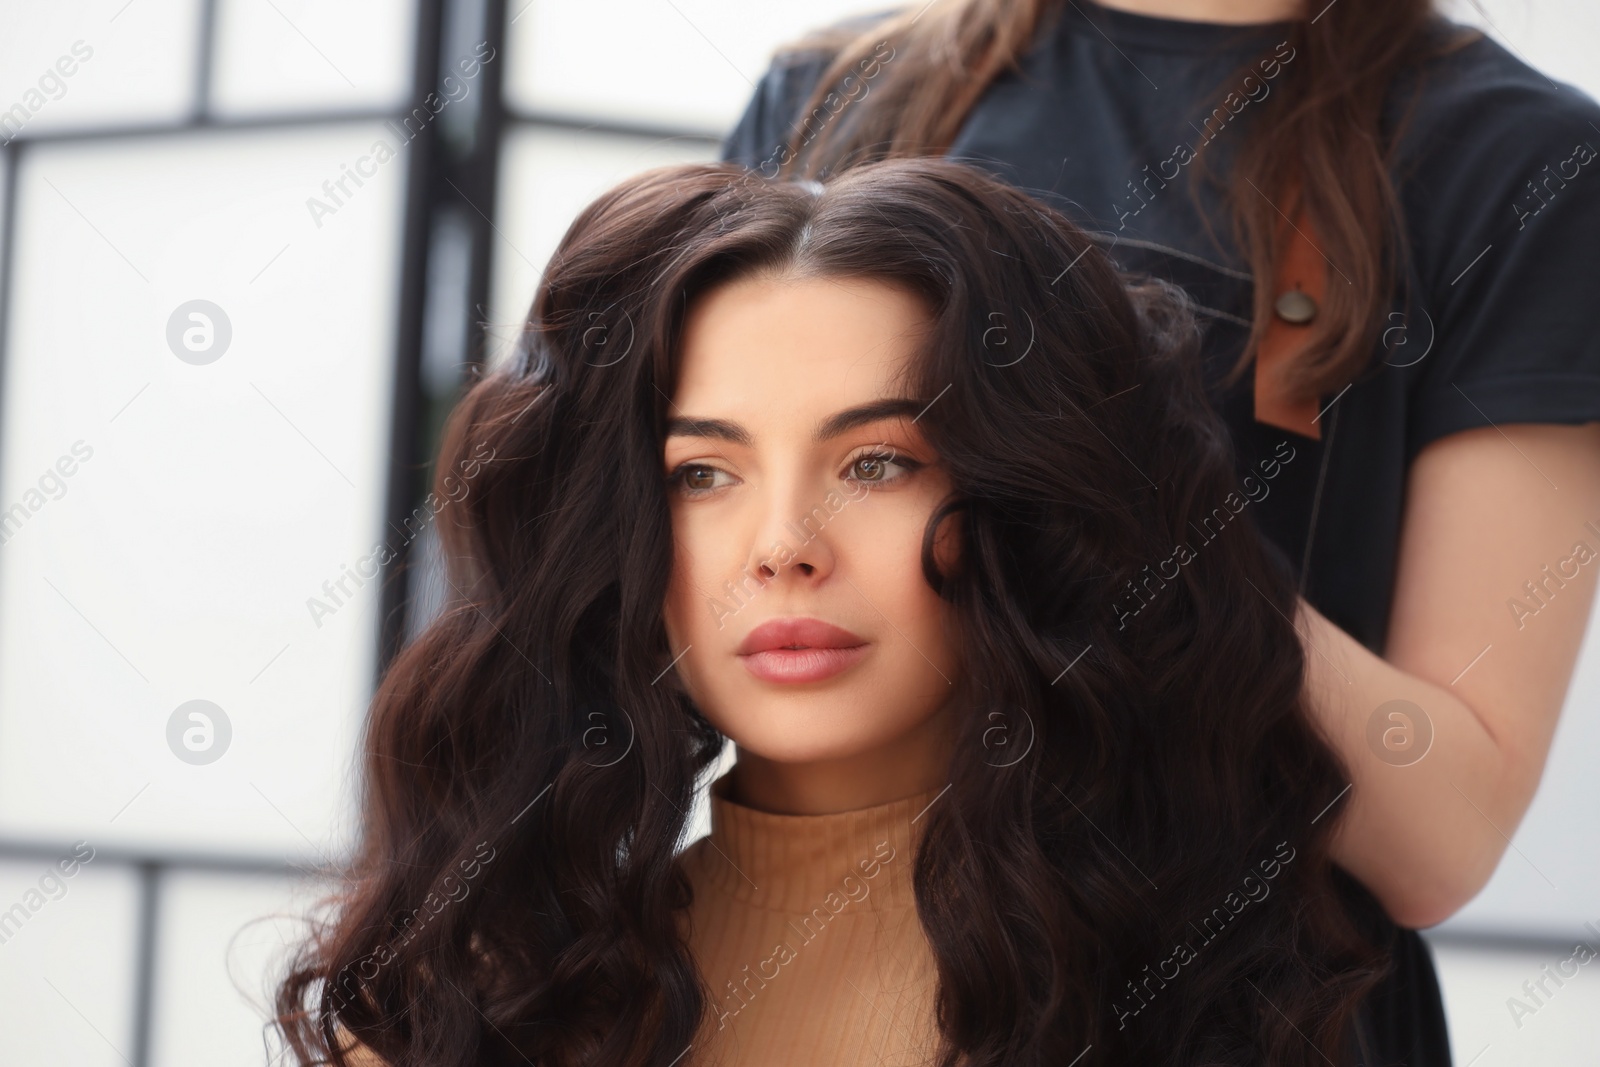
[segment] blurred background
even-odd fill
[[[825,21],[891,6],[883,0],[509,0],[0,0],[0,1064],[181,1067],[268,1063],[267,993],[307,906],[329,888],[304,872],[347,855],[354,843],[358,730],[382,664],[439,603],[433,512],[423,503],[435,437],[469,363],[507,354],[544,263],[575,212],[618,179],[655,164],[713,159],[777,44]],[[1432,931],[1458,1065],[1600,1063],[1600,965],[1530,1001],[1526,989],[1600,932],[1600,644],[1592,624],[1542,787],[1491,884],[1467,909]],[[1487,0],[1447,12],[1484,29],[1546,74],[1600,96],[1600,9],[1585,0]]]

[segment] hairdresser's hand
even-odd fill
[[[1375,655],[1301,599],[1297,627],[1306,646],[1308,688],[1319,726],[1345,759],[1353,785],[1331,810],[1340,819],[1333,858],[1374,892],[1395,922],[1412,927],[1434,926],[1466,904],[1486,884],[1536,791],[1579,649],[1600,574],[1600,422],[1580,425],[1515,424],[1471,430],[1443,437],[1423,450],[1411,466],[1385,656]]]

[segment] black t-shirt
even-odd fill
[[[1232,431],[1241,476],[1269,456],[1285,457],[1267,495],[1250,504],[1257,525],[1301,582],[1307,600],[1375,653],[1383,652],[1397,556],[1406,473],[1417,452],[1434,439],[1465,429],[1514,422],[1577,423],[1600,419],[1600,302],[1593,299],[1595,255],[1600,254],[1600,105],[1571,86],[1554,83],[1487,37],[1401,76],[1390,89],[1384,127],[1393,131],[1404,107],[1415,104],[1400,137],[1393,174],[1401,199],[1410,251],[1373,364],[1347,391],[1319,400],[1321,439],[1255,420],[1252,373],[1225,390],[1219,383],[1244,347],[1253,308],[1248,261],[1227,245],[1229,226],[1216,196],[1202,197],[1213,224],[1209,234],[1178,171],[1202,148],[1212,171],[1221,173],[1274,77],[1296,58],[1285,42],[1288,23],[1233,26],[1139,15],[1079,0],[1057,6],[1020,63],[988,86],[947,154],[977,164],[1050,203],[1087,230],[1122,269],[1150,272],[1185,287],[1197,304],[1204,328],[1202,355],[1212,400]],[[1451,1063],[1440,996],[1427,946],[1415,932],[1394,927],[1352,879],[1345,888],[1395,949],[1396,971],[1366,1006],[1367,1064],[1432,1067]],[[770,171],[828,57],[811,53],[780,57],[763,76],[742,118],[723,143],[722,158]],[[1277,59],[1240,88],[1225,124],[1212,115],[1219,86],[1243,61]],[[887,12],[845,20],[866,28]],[[1433,33],[1459,28],[1436,16]]]

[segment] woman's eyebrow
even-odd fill
[[[822,420],[813,431],[813,440],[821,443],[859,426],[886,419],[912,416],[913,422],[925,406],[921,400],[909,397],[895,397],[871,402],[842,410]],[[728,420],[675,417],[667,421],[666,437],[684,436],[722,440],[745,446],[752,444],[753,438],[749,431],[739,424]]]

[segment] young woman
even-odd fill
[[[1595,568],[1579,566],[1600,546],[1600,311],[1589,291],[1600,234],[1600,104],[1532,68],[1504,47],[1435,13],[1431,0],[922,0],[830,27],[778,55],[722,152],[768,176],[821,176],[882,156],[941,154],[980,166],[1063,211],[1120,265],[1178,283],[1192,296],[1204,330],[1195,362],[1234,442],[1241,472],[1292,453],[1251,511],[1269,546],[1295,572],[1315,715],[1350,767],[1352,790],[1328,817],[1340,823],[1334,858],[1393,920],[1395,970],[1371,997],[1382,1059],[1422,1067],[1451,1062],[1439,992],[1425,944],[1410,928],[1435,925],[1465,904],[1487,881],[1536,790],[1595,596]]]
[[[1348,904],[1331,861],[1335,807],[1350,778],[1309,714],[1292,572],[1266,549],[1250,509],[1278,470],[1238,477],[1231,444],[1195,373],[1193,320],[1177,288],[1119,274],[1080,229],[1010,185],[950,160],[921,159],[860,166],[823,184],[767,181],[732,163],[661,168],[619,185],[579,214],[539,284],[519,359],[477,379],[448,424],[439,487],[470,457],[487,457],[441,526],[458,600],[394,661],[374,701],[366,740],[364,850],[346,890],[279,990],[277,1021],[298,1060],[422,1065],[1049,1064],[1367,1064],[1374,1023],[1364,999],[1387,960],[1370,914]],[[711,788],[712,834],[685,847],[692,809],[728,738],[738,760]]]

